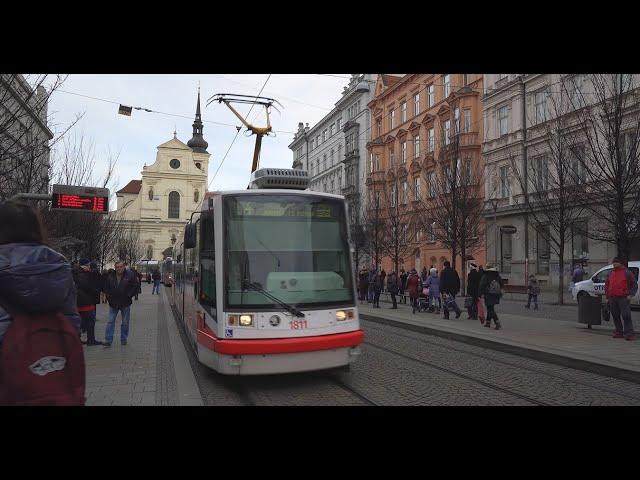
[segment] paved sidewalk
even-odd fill
[[[121,320],[119,314],[116,323],[114,340],[110,349],[100,346],[84,347],[86,368],[86,406],[109,405],[202,405],[202,400],[169,306],[165,287],[161,286],[161,295],[151,295],[151,285],[143,283],[143,293],[132,303],[128,342],[126,346],[120,345],[120,330]],[[108,306],[102,303],[97,310],[96,339],[103,341],[108,317]]]
[[[381,308],[371,308],[369,304],[357,303],[363,319],[374,318],[393,324],[400,324],[408,328],[417,329],[438,335],[448,336],[455,339],[561,364],[640,382],[640,341],[631,342],[612,338],[613,329],[611,325],[594,326],[589,330],[586,325],[557,319],[502,313],[497,309],[503,328],[499,330],[485,328],[478,320],[466,320],[466,309],[458,320],[452,312],[448,321],[440,314],[421,312],[411,313],[411,308],[403,304],[398,304],[398,310],[391,309],[389,304],[381,302]],[[458,304],[463,305],[464,298],[457,298]]]

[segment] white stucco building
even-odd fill
[[[161,260],[166,249],[172,247],[174,237],[176,246],[180,244],[185,224],[189,221],[192,213],[199,207],[207,186],[207,179],[210,155],[207,151],[208,144],[203,137],[203,128],[200,111],[200,96],[198,92],[197,106],[192,137],[185,145],[175,134],[173,138],[157,147],[156,159],[152,165],[142,167],[142,180],[132,180],[124,187],[117,192],[117,211],[112,214],[123,221],[123,228],[132,225],[138,229],[140,242],[146,259]]]

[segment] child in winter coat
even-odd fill
[[[527,287],[528,301],[524,308],[530,309],[531,300],[533,299],[534,303],[534,310],[538,310],[538,303],[537,301],[540,290],[537,280],[534,274],[529,275],[528,289]]]

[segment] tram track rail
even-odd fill
[[[396,336],[445,350],[449,350],[479,358],[511,367],[543,375],[560,380],[574,383],[574,384],[623,397],[636,401],[640,400],[640,396],[635,396],[624,393],[612,388],[578,380],[564,375],[549,372],[543,369],[535,368],[496,358],[490,355],[486,355],[463,348],[459,348],[452,346],[446,346],[439,343],[389,330],[381,327],[370,326],[367,328],[372,328],[379,332],[390,333]],[[487,348],[485,347],[479,347],[472,345],[470,347],[479,348]],[[377,322],[366,320],[365,321],[376,324]],[[421,335],[429,336],[428,332]],[[587,372],[593,375],[599,375],[595,373]],[[634,383],[624,380],[618,380],[630,383]],[[403,329],[399,326],[394,328]],[[543,363],[539,360],[532,360]],[[561,367],[565,369],[571,367]],[[504,352],[499,352],[505,354]]]

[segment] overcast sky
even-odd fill
[[[229,93],[257,95],[269,74],[139,75],[124,74],[86,75],[75,74],[69,76],[61,88],[52,95],[49,110],[53,115],[56,130],[72,121],[78,113],[84,112],[84,117],[74,128],[75,132],[93,140],[96,151],[96,179],[104,172],[104,159],[109,150],[120,153],[117,172],[117,190],[133,179],[140,179],[143,165],[150,165],[156,160],[157,146],[171,139],[175,127],[178,139],[186,143],[191,137],[199,81],[201,90],[201,111],[204,124],[204,137],[209,145],[207,150],[211,154],[209,172],[210,190],[225,189],[244,189],[248,183],[255,141],[255,136],[245,137],[243,128],[214,180],[213,176],[236,134],[236,127],[208,123],[212,121],[239,126],[239,121],[224,104],[214,103],[206,107],[207,98],[217,93]],[[291,168],[294,154],[287,148],[300,121],[312,126],[331,110],[340,97],[343,87],[347,85],[349,74],[335,74],[346,78],[305,74],[273,74],[261,95],[277,99],[284,107],[279,114],[273,110],[270,120],[277,136],[263,138],[260,165]],[[130,117],[117,114],[118,105],[71,94],[72,93],[95,97],[115,102],[188,117],[184,118],[135,110]],[[265,125],[264,108],[256,106],[251,113],[250,122],[257,126]],[[250,105],[236,105],[237,110],[244,116],[249,111]]]

